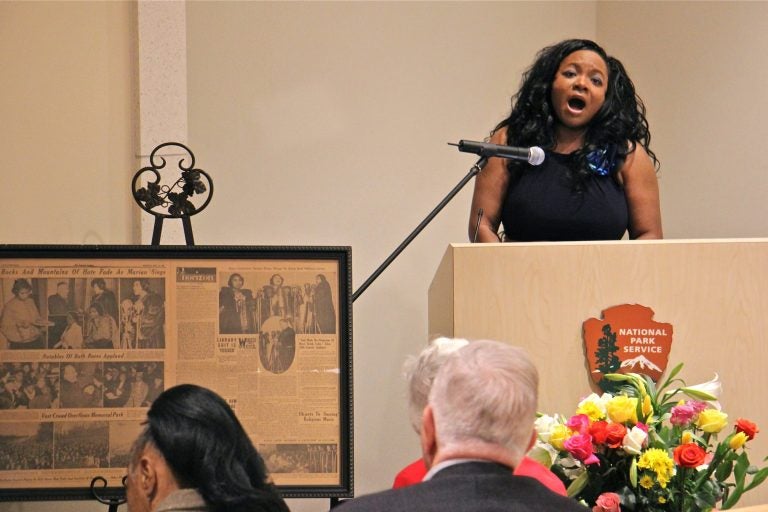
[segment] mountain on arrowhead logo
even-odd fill
[[[602,319],[590,318],[583,323],[583,335],[590,372],[595,383],[605,390],[610,389],[612,384],[602,379],[604,375],[610,373],[637,373],[646,375],[657,382],[667,367],[672,341],[673,328],[671,324],[653,321],[654,313],[650,307],[634,304],[625,304],[606,309],[602,313]]]
[[[641,355],[635,358],[626,360],[624,360],[619,367],[631,369],[634,373],[647,369],[656,371],[661,373],[663,371],[658,366],[649,361],[645,356]]]

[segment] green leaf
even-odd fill
[[[681,362],[673,368],[667,378],[662,385],[658,388],[657,392],[659,393],[671,384],[674,378],[681,370],[684,364]]]
[[[750,490],[759,485],[768,477],[768,468],[763,468],[758,471],[754,476],[749,484],[745,489],[745,492]]]
[[[705,401],[715,401],[719,398],[709,393],[704,392],[700,390],[689,388],[681,388],[679,391],[693,398]]]
[[[612,374],[606,374],[602,377],[608,380],[616,382],[621,382],[630,381],[633,379],[632,378],[626,375],[622,374],[610,373]]]
[[[550,453],[546,449],[539,446],[536,446],[527,453],[528,457],[538,462],[548,468],[552,466],[553,462]]]
[[[729,509],[737,503],[744,491],[742,484],[737,484],[732,493],[724,503],[722,504],[721,509],[724,510]]]
[[[567,489],[567,493],[568,497],[574,497],[578,495],[586,486],[589,480],[589,475],[587,471],[584,471],[581,475],[571,482]]]
[[[657,393],[657,392],[654,381],[647,375],[642,375],[642,377],[645,383],[645,387],[648,394],[652,396],[654,399]]]
[[[730,476],[733,469],[733,462],[726,460],[718,466],[715,472],[715,478],[719,481],[724,481]]]
[[[629,470],[629,474],[630,482],[633,488],[637,488],[637,459],[633,456],[631,465]]]
[[[743,487],[747,470],[749,466],[749,461],[746,453],[742,453],[737,459],[736,465],[734,469],[734,475],[737,487],[738,488],[739,486]]]

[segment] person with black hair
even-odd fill
[[[89,307],[95,304],[100,304],[103,312],[112,317],[116,322],[118,319],[118,311],[117,300],[114,292],[108,288],[105,279],[101,278],[95,278],[91,280],[91,288],[92,292],[91,301]]]
[[[219,332],[222,334],[229,334],[254,333],[254,301],[251,289],[243,288],[245,281],[242,275],[238,273],[232,273],[228,280],[227,287],[222,287],[219,293]]]
[[[160,394],[149,409],[145,426],[132,447],[126,482],[126,493],[129,512],[158,512],[171,510],[179,512],[201,511],[208,512],[287,512],[288,508],[268,478],[266,466],[232,410],[222,398],[211,390],[193,384],[183,384],[171,388]]]
[[[84,340],[84,343],[87,348],[102,349],[112,349],[118,347],[119,334],[117,325],[113,317],[105,312],[101,303],[97,302],[93,302],[89,308],[88,312],[87,335]]]
[[[316,332],[324,334],[336,334],[336,316],[333,302],[331,286],[324,274],[317,274],[316,279],[316,286],[314,294],[315,320]]]
[[[164,297],[152,289],[149,279],[135,279],[132,284],[133,294],[133,313],[132,320],[135,324],[135,329],[137,337],[135,347],[139,349],[153,349],[164,348],[165,344],[164,331],[165,310],[164,305]]]
[[[531,67],[523,74],[521,87],[513,97],[511,114],[496,126],[489,140],[495,144],[526,147],[539,146],[546,151],[543,165],[533,166],[525,162],[491,158],[476,180],[469,222],[469,238],[480,242],[598,240],[621,239],[627,231],[631,239],[662,239],[659,193],[656,171],[660,162],[649,148],[650,136],[645,107],[621,62],[608,54],[596,42],[580,39],[570,39],[542,49]]]

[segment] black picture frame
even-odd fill
[[[167,265],[177,275],[170,275],[170,269],[162,279],[176,279],[170,284],[162,281],[166,300],[169,287],[173,284],[179,287],[180,279],[193,279],[178,268],[181,262],[194,262],[183,268],[197,268],[203,266],[215,269],[214,284],[210,283],[211,275],[195,278],[207,280],[209,288],[221,289],[225,284],[222,275],[232,271],[220,268],[257,268],[269,273],[271,268],[284,268],[285,275],[303,276],[314,271],[313,268],[333,268],[337,271],[331,287],[335,302],[336,329],[332,336],[318,327],[317,313],[313,328],[307,327],[304,335],[297,331],[296,340],[322,338],[325,348],[336,343],[338,370],[338,393],[336,397],[337,410],[331,410],[328,416],[338,418],[338,443],[322,445],[306,444],[286,444],[256,445],[269,466],[270,462],[264,451],[279,451],[284,447],[296,457],[302,458],[302,445],[308,450],[335,450],[334,458],[326,456],[324,460],[336,459],[332,468],[307,469],[307,462],[294,463],[295,474],[288,471],[288,479],[282,479],[279,474],[271,473],[281,495],[287,498],[348,498],[354,495],[353,402],[352,332],[352,276],[350,247],[307,246],[131,246],[109,245],[73,246],[65,245],[0,245],[0,285],[7,291],[11,282],[25,276],[32,285],[35,280],[47,280],[43,289],[49,300],[54,294],[50,284],[60,279],[69,279],[80,291],[79,304],[86,305],[85,293],[100,270],[109,267],[147,267]],[[125,494],[120,479],[102,478],[103,468],[94,466],[91,484],[73,486],[53,484],[38,485],[35,478],[22,479],[28,485],[18,486],[4,482],[3,474],[19,473],[14,469],[3,469],[3,463],[0,459],[0,501],[27,501],[92,499],[96,495],[105,500],[121,500]],[[10,337],[8,342],[1,346],[6,350],[0,350],[0,388],[6,385],[3,381],[22,359],[40,361],[32,355],[53,353],[53,339],[47,339],[42,350],[26,349],[24,345],[13,345],[17,352],[10,348]],[[167,333],[170,328],[179,326],[178,318],[174,325],[164,325],[165,333],[162,343],[148,348],[137,345],[132,348],[129,341],[123,351],[144,350],[148,353],[164,353],[177,345],[176,335]],[[258,344],[260,364],[267,365],[263,356],[262,331],[251,333]],[[0,410],[0,427],[25,421],[9,419],[8,411]],[[49,468],[43,464],[42,474],[48,469],[61,473],[54,461],[55,448],[51,448]],[[53,316],[47,316],[42,337],[53,338],[47,335],[55,324]],[[139,281],[138,277],[134,275],[118,274],[107,279]],[[232,338],[232,333],[217,332],[211,343],[222,344],[221,338]],[[38,295],[35,299],[40,306],[41,319],[43,310],[48,313],[40,290],[36,290]],[[66,428],[62,426],[61,443],[71,442]],[[59,267],[69,269],[80,269],[76,277],[67,271],[57,272]],[[48,380],[61,382],[63,365],[60,360],[59,375]],[[312,471],[333,475],[330,482],[327,478],[319,478]],[[87,312],[97,317],[99,312],[91,303]],[[241,334],[239,348],[243,349],[243,339],[250,340],[249,334]],[[10,438],[0,431],[0,446]],[[14,296],[4,292],[2,306],[5,310],[5,299]],[[103,358],[101,369],[109,371],[108,364]],[[219,316],[216,323],[218,330],[224,318]],[[91,350],[77,347],[71,353]],[[85,268],[98,272],[83,275]],[[36,437],[42,430],[42,424],[48,422],[42,419]],[[272,368],[270,372],[277,374],[284,370]],[[323,432],[328,432],[328,424],[323,424]],[[95,348],[96,353],[101,354],[108,352]],[[122,331],[123,324],[121,320],[116,323]],[[126,285],[120,281],[118,288],[123,289]],[[248,422],[241,419],[248,432]],[[183,381],[205,385],[205,382]],[[161,361],[166,362],[169,356],[165,355]],[[54,419],[52,429],[59,424]],[[77,471],[83,472],[83,467],[77,466]],[[148,336],[142,342],[150,343]],[[52,355],[54,364],[58,356]],[[317,438],[329,435],[320,433]],[[159,372],[167,371],[165,365]],[[293,354],[299,349],[294,345]],[[102,404],[106,404],[106,399],[102,397]],[[86,285],[77,280],[86,280]],[[11,381],[21,380],[7,377]],[[86,362],[94,358],[86,357]],[[142,409],[138,406],[133,412]],[[220,304],[223,299],[219,293]],[[174,303],[177,298],[174,292]]]

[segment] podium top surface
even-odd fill
[[[625,240],[591,241],[540,242],[482,243],[450,243],[449,246],[454,248],[483,247],[510,247],[533,246],[582,246],[587,245],[591,246],[600,245],[661,245],[692,244],[713,244],[736,243],[740,244],[747,243],[768,243],[768,238],[713,238],[711,239],[665,239],[643,240]]]

